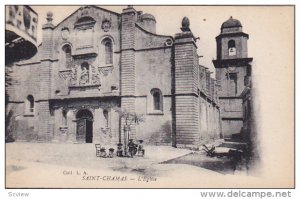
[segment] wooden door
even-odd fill
[[[79,142],[85,142],[86,140],[86,119],[81,119],[77,120],[77,133],[76,140]]]
[[[93,122],[90,120],[86,120],[86,143],[92,143],[93,141]]]

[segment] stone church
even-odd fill
[[[12,85],[8,90],[10,98],[7,110],[13,112],[13,119],[11,123],[16,140],[34,140],[55,142],[117,144],[124,139],[124,121],[116,110],[120,109],[143,115],[145,120],[137,125],[132,125],[129,137],[136,140],[143,139],[146,143],[177,146],[195,146],[212,139],[229,136],[240,131],[243,123],[242,102],[240,95],[244,88],[244,77],[251,70],[247,69],[252,58],[247,58],[247,43],[248,35],[242,32],[242,26],[238,20],[230,19],[222,24],[221,33],[216,39],[217,43],[217,59],[213,61],[216,69],[216,79],[211,77],[211,73],[207,67],[199,65],[197,50],[196,39],[189,27],[189,19],[185,17],[182,21],[181,31],[174,36],[160,35],[156,33],[156,20],[154,16],[136,10],[131,5],[123,9],[122,13],[118,13],[94,6],[83,6],[55,26],[52,22],[52,13],[47,13],[47,23],[43,25],[42,42],[36,55],[31,59],[17,63],[13,66]]]

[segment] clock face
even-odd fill
[[[231,66],[227,68],[229,69],[227,70],[231,71],[235,71],[236,67],[235,66]]]

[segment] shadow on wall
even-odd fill
[[[154,132],[150,137],[148,141],[147,139],[146,141],[148,144],[159,145],[171,145],[172,139],[172,130],[171,121],[168,121],[164,123],[159,130],[159,131]]]
[[[19,121],[15,121],[15,132],[14,136],[16,140],[33,141],[34,141],[38,140],[38,136],[36,132],[34,132],[34,127],[32,127],[28,126],[27,122],[22,120],[17,120]],[[20,130],[17,130],[18,129]]]
[[[15,120],[12,125],[13,137],[15,140],[33,142],[50,142],[52,141],[52,137],[49,135],[38,135],[38,134],[37,130],[36,132],[34,126],[29,126],[26,120]]]
[[[11,109],[5,116],[5,142],[13,142],[15,141],[13,133],[13,128],[15,121],[13,118],[13,112]]]

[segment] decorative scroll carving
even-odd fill
[[[108,32],[110,30],[111,26],[111,21],[105,18],[102,22],[101,28],[102,28],[104,32]]]
[[[69,84],[73,86],[77,84],[77,69],[76,68],[72,68],[72,71],[70,77]]]
[[[77,72],[76,68],[71,68],[73,69],[63,70],[59,71],[59,72],[60,78],[61,76],[64,80],[68,81],[69,85],[71,86],[76,85],[77,81]]]
[[[106,76],[110,73],[112,73],[113,69],[113,67],[111,66],[107,67],[98,67],[99,72],[100,72],[105,76]]]
[[[66,80],[71,76],[72,70],[70,69],[66,70],[63,70],[59,71],[59,73],[60,77],[61,77],[65,80]]]
[[[100,73],[99,72],[97,69],[97,66],[95,66],[91,65],[92,75],[92,84],[97,85],[101,85]]]

